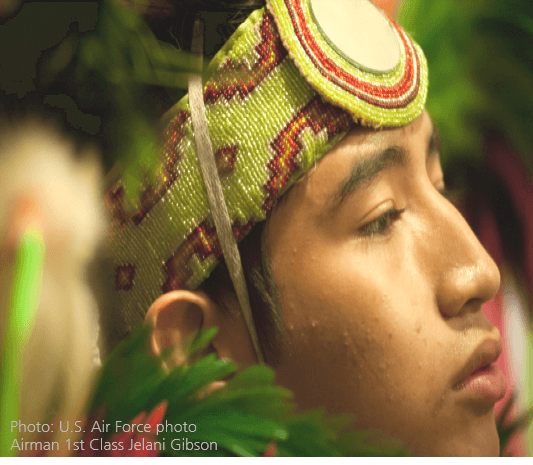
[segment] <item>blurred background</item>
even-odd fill
[[[478,3],[455,0],[373,0],[385,12],[396,19],[422,47],[429,62],[430,80],[427,108],[440,131],[446,182],[455,202],[500,268],[503,283],[497,296],[482,308],[491,322],[501,330],[505,349],[498,364],[515,390],[496,406],[503,455],[529,456],[533,450],[533,428],[514,435],[517,427],[526,425],[533,399],[532,286],[533,282],[533,3],[527,0],[486,0]],[[205,54],[211,57],[232,33],[234,23],[254,9],[252,0],[247,10],[212,7],[221,2],[198,0],[115,0],[92,2],[22,2],[18,0],[4,0],[0,2],[0,127],[6,130],[37,115],[45,128],[52,126],[72,141],[71,156],[78,161],[89,146],[107,174],[117,162],[127,171],[133,160],[142,159],[147,172],[155,161],[158,119],[185,94],[186,75],[194,66],[186,52],[191,34],[187,27],[199,11],[206,22]],[[109,317],[102,313],[101,322]]]

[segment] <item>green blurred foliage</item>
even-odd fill
[[[115,144],[115,156],[123,174],[129,199],[133,204],[138,200],[144,182],[153,183],[159,160],[159,143],[154,124],[147,116],[139,102],[139,96],[142,95],[145,87],[155,85],[166,87],[187,87],[187,74],[191,72],[201,72],[201,65],[187,53],[177,50],[169,44],[158,41],[142,18],[132,11],[122,7],[112,1],[104,1],[102,5],[95,33],[80,39],[78,51],[78,74],[84,75],[92,72],[110,88],[108,94],[116,111],[109,122],[113,129]]]
[[[156,130],[158,118],[174,103],[187,85],[188,73],[203,71],[201,63],[189,54],[157,39],[143,19],[136,13],[112,0],[96,2],[64,4],[55,2],[24,3],[18,13],[4,23],[0,29],[1,42],[12,46],[0,47],[0,112],[14,119],[33,113],[46,118],[50,116],[59,121],[67,132],[74,132],[76,141],[96,144],[101,148],[106,171],[117,163],[125,178],[130,202],[135,203],[139,196],[143,183],[153,181],[158,162],[159,142]]]
[[[533,171],[533,113],[532,109],[533,95],[533,3],[526,0],[486,0],[482,2],[466,2],[459,0],[434,1],[430,0],[405,0],[399,12],[398,21],[421,46],[428,60],[430,75],[429,95],[426,107],[440,130],[443,143],[443,165],[447,166],[456,160],[464,158],[477,158],[481,156],[483,139],[488,130],[495,130],[507,137],[519,150],[525,164]]]

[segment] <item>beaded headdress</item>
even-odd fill
[[[205,84],[198,81],[200,101],[194,104],[192,91],[171,109],[164,132],[160,168],[155,183],[145,184],[138,207],[128,208],[124,184],[120,181],[111,186],[106,195],[106,203],[112,215],[110,247],[115,273],[115,307],[130,328],[142,321],[149,307],[161,294],[178,289],[195,289],[213,270],[223,253],[212,213],[214,209],[206,192],[206,175],[199,162],[202,143],[197,134],[206,133],[218,175],[216,180],[225,201],[231,240],[239,241],[259,222],[264,220],[274,201],[345,136],[355,123],[375,127],[404,125],[414,120],[423,110],[427,93],[427,65],[422,51],[398,25],[366,0],[268,0],[266,9],[257,10],[240,26],[211,62]],[[205,130],[200,130],[199,120],[205,120]],[[254,340],[255,330],[248,325]]]

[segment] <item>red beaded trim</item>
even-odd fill
[[[391,23],[400,35],[406,54],[405,70],[401,80],[394,87],[384,86],[379,86],[362,81],[343,70],[326,55],[315,40],[309,28],[302,10],[301,0],[285,0],[288,11],[295,33],[307,55],[319,72],[325,77],[336,84],[344,90],[373,105],[383,108],[393,108],[404,107],[417,96],[420,80],[420,73],[417,73],[416,84],[412,92],[405,94],[413,85],[415,71],[414,67],[413,52],[416,60],[416,70],[420,70],[420,63],[418,55],[412,43],[397,24],[390,18]],[[376,99],[388,99],[387,103]],[[398,100],[395,102],[390,100]]]
[[[115,290],[129,290],[132,288],[135,274],[135,264],[124,264],[116,267],[115,272]]]
[[[177,168],[177,164],[181,157],[178,152],[177,147],[184,134],[184,124],[190,116],[187,112],[181,111],[169,124],[164,134],[164,145],[162,150],[163,168],[162,172],[158,177],[156,186],[149,185],[145,187],[141,195],[138,209],[130,213],[126,212],[124,203],[125,193],[122,184],[118,183],[108,190],[105,196],[104,202],[111,215],[113,224],[111,230],[115,234],[125,228],[130,219],[136,226],[140,224],[149,212],[162,198],[178,178],[179,172]],[[216,165],[220,175],[228,175],[233,169],[236,161],[238,145],[220,147],[215,154]]]
[[[169,124],[163,135],[163,146],[161,154],[163,170],[158,174],[155,186],[149,185],[145,187],[140,197],[139,207],[136,211],[128,213],[125,209],[124,204],[124,190],[122,184],[119,183],[112,187],[106,195],[104,201],[106,206],[110,212],[112,217],[112,224],[111,231],[117,232],[123,229],[130,220],[136,225],[140,224],[149,212],[160,200],[179,177],[178,163],[181,157],[177,149],[177,145],[184,135],[184,124],[190,116],[186,111],[182,110]]]
[[[206,260],[210,254],[218,258],[222,255],[221,247],[214,227],[205,219],[194,229],[163,266],[163,270],[167,278],[162,287],[162,292],[165,293],[173,290],[186,289],[191,289],[190,280],[193,274],[188,264],[193,255],[197,254],[201,260]],[[255,221],[251,220],[247,223],[243,225],[237,220],[233,222],[232,229],[234,235],[237,241],[246,236],[255,224]]]
[[[208,82],[204,94],[204,100],[206,104],[215,103],[220,96],[224,96],[228,103],[238,92],[242,100],[252,92],[282,61],[287,56],[287,52],[283,45],[271,14],[266,11],[262,19],[259,30],[261,39],[259,43],[255,48],[260,57],[251,70],[246,65],[243,61],[235,62],[228,58],[217,70],[217,76]]]
[[[219,148],[215,154],[215,159],[217,170],[220,175],[226,175],[230,174],[233,170],[237,157],[238,145],[230,145],[223,147]]]
[[[353,123],[352,119],[348,113],[331,104],[325,102],[318,94],[304,107],[298,113],[281,131],[271,144],[276,156],[267,165],[272,174],[265,186],[268,195],[263,207],[265,211],[270,210],[272,204],[297,168],[297,156],[302,148],[302,144],[298,139],[303,130],[310,128],[316,135],[325,128],[327,132],[327,140],[348,129]]]

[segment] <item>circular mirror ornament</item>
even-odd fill
[[[389,18],[369,0],[267,0],[267,7],[273,15],[284,45],[303,76],[326,100],[350,112],[354,120],[364,125],[376,127],[405,125],[414,120],[423,110],[427,94],[428,80],[427,63],[422,51],[403,30],[399,25]]]
[[[400,45],[399,40],[391,24],[380,10],[367,0],[310,0],[310,11],[322,36],[329,44],[335,50],[348,61],[356,66],[369,72],[380,73],[392,71],[400,62]]]

